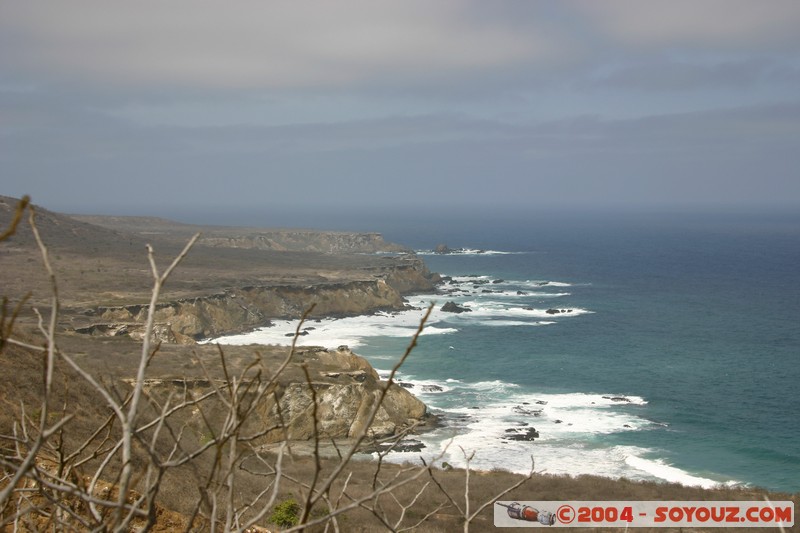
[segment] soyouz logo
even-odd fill
[[[790,501],[769,502],[765,501],[498,501],[494,507],[494,525],[498,527],[535,527],[689,527],[693,526],[718,527],[790,527],[794,525],[794,503]]]
[[[546,511],[540,511],[539,509],[526,505],[522,505],[518,502],[514,502],[510,504],[505,504],[501,502],[495,502],[499,505],[506,508],[508,516],[514,519],[532,522],[537,522],[543,525],[553,525],[555,522],[555,516],[552,512]]]

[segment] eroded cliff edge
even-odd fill
[[[391,264],[379,269],[370,269],[368,278],[337,282],[328,280],[310,284],[280,284],[270,283],[229,287],[217,293],[173,300],[159,303],[157,307],[155,332],[157,339],[164,342],[191,343],[196,341],[270,325],[270,319],[283,319],[298,318],[311,308],[310,317],[353,316],[383,311],[398,311],[407,307],[403,296],[409,293],[431,291],[438,276],[430,273],[422,261],[412,257],[394,259]],[[134,338],[141,338],[148,309],[146,304],[130,304],[117,306],[95,306],[73,311],[71,323],[76,332],[95,335],[128,335]]]

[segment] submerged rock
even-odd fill
[[[510,434],[506,436],[509,440],[518,441],[533,441],[540,436],[538,432],[535,428],[531,427],[524,430],[521,430],[514,428],[505,431]]]
[[[516,413],[528,416],[533,416],[537,417],[541,415],[542,411],[541,409],[531,409],[525,408],[521,406],[515,406],[511,409]]]
[[[630,403],[631,400],[629,398],[622,396],[603,396],[604,399],[607,399],[611,401],[618,402],[623,402]]]

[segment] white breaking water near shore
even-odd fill
[[[615,478],[656,479],[709,488],[721,482],[692,474],[658,460],[659,450],[631,445],[605,446],[597,439],[620,432],[647,431],[664,426],[645,418],[646,399],[640,397],[582,393],[531,393],[514,384],[502,381],[466,382],[457,379],[433,380],[400,372],[400,383],[421,399],[445,421],[443,427],[413,438],[426,446],[420,452],[392,452],[387,459],[396,462],[432,460],[445,450],[444,460],[453,465],[464,465],[462,449],[476,452],[471,467],[484,470],[501,469],[527,474],[534,456],[537,472],[574,475],[591,474]],[[594,312],[581,307],[529,305],[531,300],[542,302],[571,296],[562,289],[576,286],[570,283],[545,280],[509,281],[483,276],[454,276],[444,283],[439,294],[416,295],[407,299],[410,310],[343,318],[308,319],[301,329],[300,344],[336,348],[342,344],[357,349],[371,338],[388,337],[410,339],[417,329],[426,306],[436,302],[422,335],[457,335],[460,329],[478,325],[493,327],[555,326],[560,320],[569,320]],[[222,344],[290,344],[299,320],[275,320],[273,326],[243,334],[226,336],[213,340]],[[442,303],[451,301],[470,311],[457,313],[442,312]],[[529,430],[539,432],[533,441],[525,439]],[[373,360],[388,359],[377,355]]]
[[[593,442],[596,437],[624,431],[644,431],[663,425],[646,419],[638,409],[648,404],[642,397],[607,394],[565,393],[557,394],[520,392],[518,386],[500,381],[465,383],[458,380],[434,381],[400,375],[401,383],[418,396],[445,420],[445,427],[413,438],[426,445],[422,451],[393,453],[386,458],[393,462],[418,462],[420,455],[430,462],[444,451],[442,460],[456,466],[466,466],[462,449],[476,452],[470,466],[482,470],[500,469],[525,474],[531,469],[531,456],[535,461],[536,471],[540,473],[575,475],[588,474],[614,478],[654,479],[707,488],[721,484],[736,485],[735,480],[722,482],[694,475],[650,457],[657,454],[657,450],[635,446],[599,446]],[[512,440],[534,428],[539,435],[534,441]]]
[[[549,292],[545,290],[551,287],[568,287],[572,284],[554,281],[536,281],[508,282],[483,276],[460,276],[443,285],[443,289],[453,292],[412,296],[408,298],[409,310],[396,312],[380,312],[376,314],[342,318],[312,319],[303,324],[301,344],[335,348],[341,345],[347,345],[352,348],[361,346],[366,338],[385,336],[389,337],[410,338],[417,328],[426,308],[434,302],[434,308],[422,335],[440,335],[457,333],[459,324],[478,323],[491,326],[526,325],[531,326],[542,326],[555,324],[553,318],[568,318],[593,312],[587,309],[567,307],[522,306],[514,301],[533,295],[537,298],[549,300],[571,295],[567,292]],[[274,320],[272,326],[246,333],[219,337],[214,342],[236,345],[259,344],[289,344],[300,320]],[[458,314],[441,311],[441,305],[447,301],[453,301],[470,311]]]

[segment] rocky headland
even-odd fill
[[[439,276],[430,273],[422,261],[399,245],[386,242],[379,234],[296,230],[196,226],[148,217],[71,216],[36,207],[36,224],[48,249],[57,280],[60,304],[59,347],[82,354],[85,365],[105,376],[123,382],[131,380],[145,328],[152,278],[145,246],[152,245],[159,268],[164,269],[195,232],[202,235],[165,286],[155,312],[154,340],[163,344],[148,372],[148,389],[152,394],[188,385],[200,391],[211,386],[208,375],[198,375],[198,368],[215,368],[216,347],[196,345],[197,341],[271,325],[273,319],[299,318],[311,308],[310,317],[350,316],[408,308],[403,295],[431,291]],[[358,432],[383,383],[367,361],[343,347],[334,351],[302,346],[274,386],[273,404],[260,406],[262,422],[272,422],[280,411],[292,440],[312,437],[309,412],[313,405],[311,387],[315,390],[321,437],[348,438]],[[3,293],[12,305],[25,300],[15,324],[16,329],[34,337],[37,320],[32,308],[46,309],[53,293],[31,230],[26,220],[12,237],[0,243]],[[383,405],[369,431],[375,438],[393,435],[428,420],[426,406],[405,389],[392,384]],[[229,368],[258,360],[266,373],[279,365],[288,347],[225,347]],[[8,228],[18,200],[0,196],[0,227]],[[311,384],[300,369],[303,364],[310,372]],[[266,437],[278,441],[286,436],[274,434]]]

